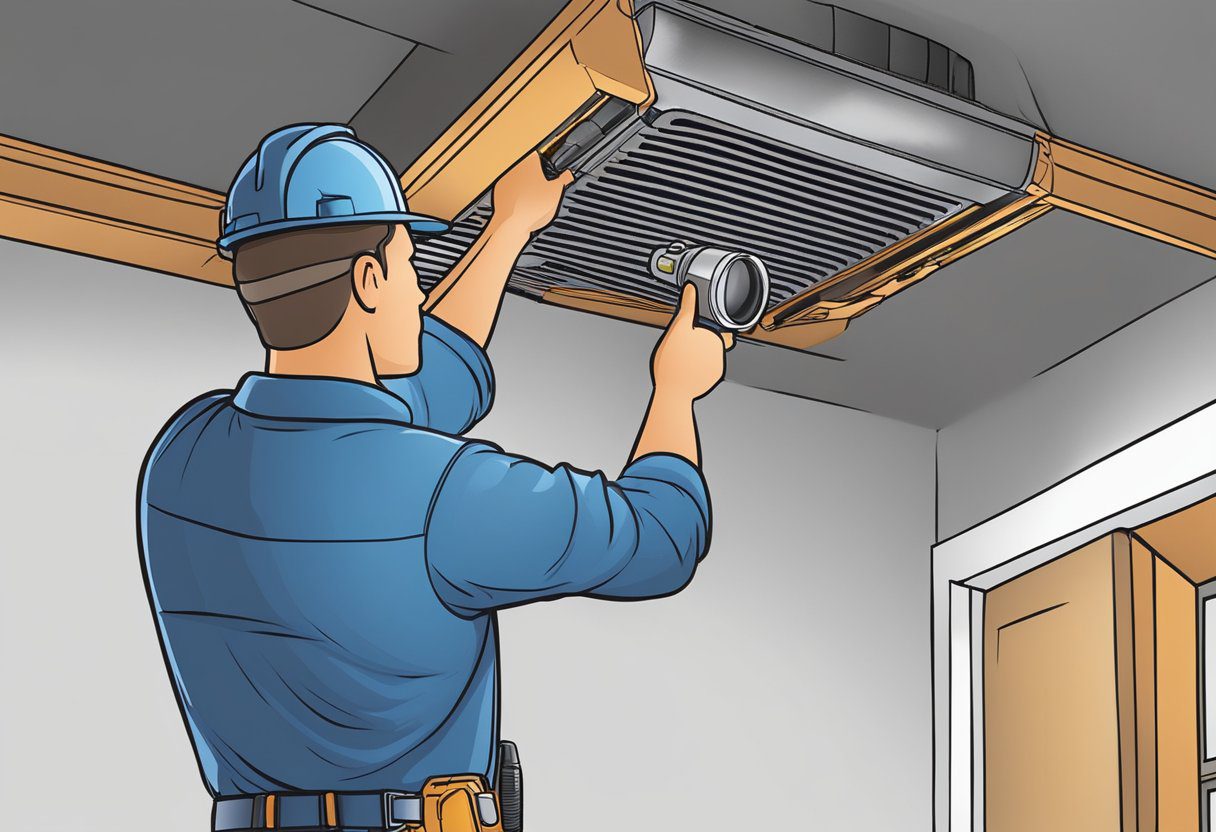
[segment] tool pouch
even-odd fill
[[[427,781],[422,791],[423,832],[502,832],[497,798],[482,777],[475,775],[456,776],[433,778]]]

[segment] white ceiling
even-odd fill
[[[221,190],[263,133],[295,121],[349,121],[403,169],[495,76],[564,5],[563,0],[266,0],[251,4],[230,0],[129,0],[93,4],[46,1],[6,4],[0,31],[0,132]],[[857,320],[844,336],[818,349],[825,357],[743,345],[732,353],[729,374],[736,381],[859,408],[934,427],[946,424],[1216,273],[1214,262],[1069,215],[1053,213],[934,276]],[[1216,26],[1216,3],[1211,0],[847,0],[838,4],[940,41],[973,61],[979,101],[1074,140],[1207,186],[1216,187],[1216,52],[1208,45]],[[704,4],[805,40],[824,9],[806,0],[701,0]]]
[[[239,0],[118,0],[100,3],[41,0],[37,2],[5,2],[0,13],[0,132],[207,187],[225,190],[238,167],[264,134],[283,124],[305,121],[345,121],[412,49],[415,44],[328,16],[287,0],[246,3]]]
[[[837,403],[931,427],[941,427],[1096,342],[1132,320],[1216,275],[1215,261],[1072,214],[1055,210],[889,299],[852,322],[845,334],[814,349],[821,357],[748,345],[737,346],[730,357],[730,377],[749,385]]]

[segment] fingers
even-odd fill
[[[735,337],[733,332],[726,332],[721,335],[724,344],[724,348],[727,352],[732,349],[735,343]]]
[[[691,328],[695,325],[697,305],[697,295],[696,286],[690,282],[683,285],[680,300],[672,324]]]
[[[520,159],[508,172],[516,171],[520,172],[527,171],[530,176],[535,178],[539,175],[544,176],[547,180],[549,175],[555,172],[551,163],[537,150],[533,150]],[[562,180],[563,187],[569,183],[565,181],[566,170],[559,175],[555,175],[551,181]]]
[[[542,168],[542,158],[540,153],[534,150],[523,157],[514,167],[517,168],[533,168],[538,170]]]
[[[557,177],[557,181],[561,184],[563,188],[567,187],[574,182],[574,176],[571,170],[566,169]]]

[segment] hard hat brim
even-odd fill
[[[348,215],[332,217],[303,218],[283,220],[254,226],[222,236],[217,241],[217,248],[222,258],[232,259],[233,252],[237,246],[252,239],[272,234],[308,228],[333,227],[350,224],[384,223],[406,225],[411,231],[426,234],[442,234],[452,229],[450,223],[434,217],[412,213],[390,212]]]

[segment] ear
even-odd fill
[[[369,313],[375,312],[380,303],[380,296],[386,278],[383,266],[374,254],[369,251],[358,256],[354,262],[351,273],[354,297],[362,308]]]

